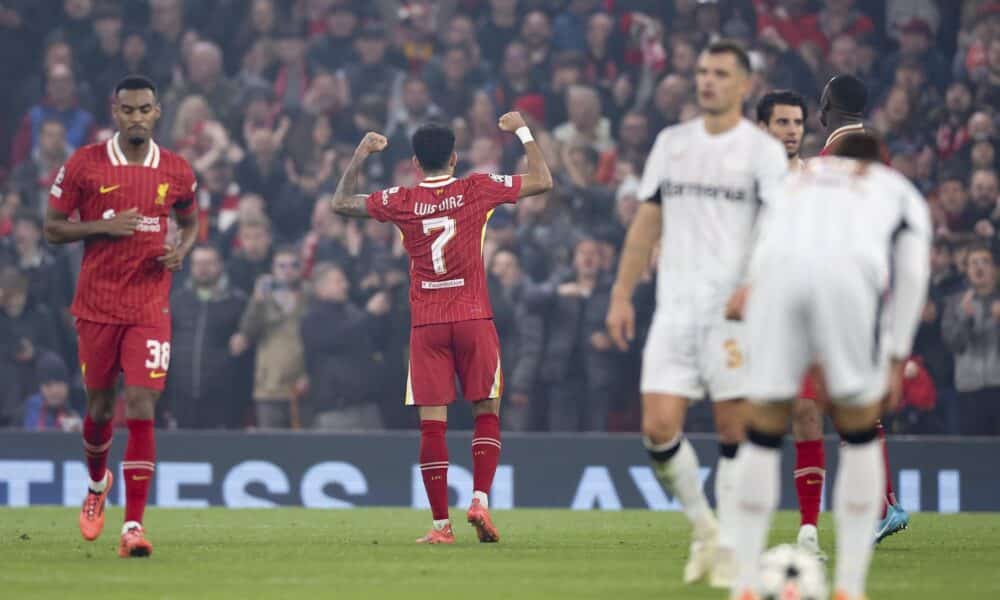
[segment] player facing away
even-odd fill
[[[151,136],[161,112],[154,83],[141,76],[123,78],[114,91],[112,114],[119,131],[106,142],[85,146],[74,153],[60,171],[51,189],[44,232],[48,243],[61,244],[84,240],[85,251],[71,312],[76,318],[80,365],[87,390],[87,411],[83,426],[83,441],[90,481],[78,521],[83,538],[94,541],[103,529],[106,501],[114,478],[107,466],[118,377],[123,371],[128,437],[122,464],[126,497],[125,518],[118,552],[121,557],[150,556],[153,545],[145,538],[142,520],[155,463],[154,406],[163,388],[169,366],[171,333],[168,298],[172,277],[195,242],[198,229],[197,208],[194,202],[195,178],[186,160],[158,146]],[[166,245],[168,219],[172,210],[179,224],[180,240],[176,246]],[[78,211],[79,220],[69,220]]]
[[[795,403],[792,420],[792,429],[796,453],[794,476],[800,514],[800,528],[797,540],[799,546],[820,557],[826,558],[820,549],[817,530],[825,473],[825,460],[823,444],[823,414],[819,405],[815,400],[815,391],[810,389],[813,380],[807,377]],[[785,90],[777,90],[765,94],[757,104],[756,113],[758,125],[785,145],[790,171],[800,171],[805,164],[800,155],[800,150],[808,109],[804,98],[796,92]]]
[[[662,240],[659,257],[656,310],[644,350],[641,379],[643,440],[660,483],[680,501],[693,529],[693,539],[683,578],[689,584],[709,576],[712,586],[728,588],[735,574],[730,535],[734,487],[732,465],[744,433],[746,374],[743,324],[725,320],[726,304],[742,283],[758,206],[788,171],[783,146],[740,114],[750,87],[750,60],[741,45],[721,40],[709,46],[699,57],[696,78],[698,101],[704,116],[659,132],[643,171],[639,192],[643,201],[625,240],[607,319],[608,331],[618,347],[625,351],[636,333],[632,294],[658,240]],[[708,505],[700,480],[698,458],[682,433],[688,405],[706,396],[712,399],[720,456],[714,481],[719,522]]]
[[[865,85],[856,77],[849,75],[838,75],[829,80],[822,93],[820,101],[820,121],[829,132],[829,136],[820,155],[836,154],[839,145],[854,135],[867,132],[861,118],[866,106],[868,94]],[[894,493],[884,429],[880,420],[877,425],[879,438],[881,442],[886,472],[884,502],[881,518],[875,530],[875,542],[879,543],[885,538],[907,528],[909,524],[909,515],[899,503]],[[812,371],[804,389],[806,398],[817,399],[824,389],[820,378],[821,371]],[[880,157],[883,163],[889,164],[888,151],[882,146]]]
[[[740,574],[731,598],[752,600],[760,558],[780,492],[780,448],[803,376],[813,362],[822,366],[835,424],[842,438],[834,495],[836,537],[835,600],[864,599],[865,581],[873,549],[870,536],[881,510],[885,471],[877,428],[883,398],[891,409],[901,396],[903,366],[910,353],[928,283],[931,230],[929,212],[921,194],[902,175],[879,163],[880,142],[871,135],[857,133],[838,145],[837,156],[812,159],[801,172],[792,175],[763,214],[761,231],[751,259],[751,289],[745,310],[751,354],[751,406],[746,439],[737,458],[736,540]]]
[[[500,450],[499,403],[502,392],[500,348],[489,298],[482,252],[488,220],[497,206],[552,189],[552,176],[520,113],[512,112],[500,117],[499,129],[516,134],[525,146],[528,173],[521,175],[474,174],[460,179],[454,176],[457,159],[454,133],[446,126],[431,124],[420,127],[411,138],[415,162],[425,177],[416,187],[391,187],[367,196],[356,194],[358,173],[366,157],[387,147],[386,137],[370,132],[362,139],[332,198],[333,209],[340,214],[392,222],[400,229],[410,260],[410,297],[411,313],[410,358],[405,403],[418,408],[421,432],[419,462],[433,517],[433,528],[416,542],[434,544],[455,542],[449,516],[447,479],[449,460],[446,441],[447,407],[456,398],[455,377],[459,377],[464,397],[472,401],[475,417],[472,444],[473,466],[473,499],[467,515],[481,542],[498,542],[500,536],[488,513],[488,495],[498,463]]]

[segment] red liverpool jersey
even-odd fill
[[[196,184],[192,170],[186,160],[151,141],[148,153],[142,165],[130,165],[119,147],[117,134],[105,143],[88,145],[75,152],[59,172],[50,192],[49,207],[68,215],[78,210],[81,222],[109,219],[119,212],[137,208],[142,219],[132,237],[96,236],[86,239],[84,257],[71,311],[77,318],[101,323],[122,324],[155,324],[168,317],[169,307],[168,301],[172,275],[157,259],[164,254],[168,216],[172,208],[183,215],[195,211],[194,194]]]
[[[394,187],[369,195],[366,202],[369,215],[380,221],[390,221],[400,228],[405,247],[410,257],[410,297],[412,326],[489,318],[493,315],[488,293],[482,252],[487,223],[494,209],[500,204],[515,202],[521,187],[521,176],[474,174],[466,178],[445,177],[428,179],[411,188]]]

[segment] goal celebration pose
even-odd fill
[[[475,416],[472,445],[473,463],[473,499],[466,518],[476,529],[480,542],[498,542],[500,536],[488,513],[488,495],[498,463],[500,450],[499,402],[502,392],[500,347],[490,305],[482,252],[487,223],[496,206],[552,189],[552,176],[520,113],[512,112],[500,117],[499,129],[516,134],[524,144],[528,173],[521,175],[476,174],[456,179],[455,133],[448,127],[432,124],[420,127],[412,137],[413,156],[425,179],[411,188],[395,186],[366,196],[356,194],[358,174],[366,157],[387,147],[386,137],[370,131],[358,145],[332,199],[333,209],[340,214],[392,222],[400,229],[410,260],[410,299],[411,311],[410,362],[404,402],[418,408],[421,432],[419,464],[433,517],[433,527],[418,543],[455,543],[449,518],[447,481],[449,458],[446,441],[447,407],[456,397],[455,378],[460,379],[463,396],[472,402]]]

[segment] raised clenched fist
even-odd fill
[[[501,116],[499,120],[499,128],[503,131],[512,133],[518,131],[516,130],[527,125],[522,115],[516,111],[512,111]]]
[[[375,153],[380,152],[386,148],[388,141],[386,137],[376,132],[367,132],[357,147],[356,153],[366,156]]]

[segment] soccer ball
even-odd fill
[[[820,560],[811,553],[795,545],[783,544],[768,550],[762,557],[760,562],[757,595],[761,600],[826,600],[828,596],[828,589],[824,567]]]

